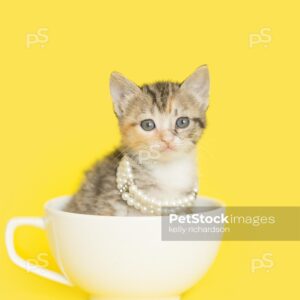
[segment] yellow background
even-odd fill
[[[87,299],[87,295],[75,288],[65,287],[21,270],[10,262],[3,244],[5,223],[13,216],[43,215],[43,202],[59,195],[73,193],[81,180],[83,171],[95,160],[117,146],[120,138],[109,95],[108,80],[111,71],[118,70],[138,83],[164,79],[182,80],[200,64],[208,64],[211,72],[211,103],[208,114],[208,128],[199,147],[202,194],[222,199],[227,205],[299,205],[299,171],[300,167],[299,124],[300,101],[299,82],[299,10],[296,1],[156,1],[29,1],[2,2],[0,9],[1,52],[0,59],[0,100],[1,155],[0,224],[1,245],[0,250],[0,298],[12,300]],[[184,296],[183,300],[202,299],[281,299],[287,296],[295,299],[298,292],[299,242],[224,242],[214,264],[201,282]],[[45,237],[38,229],[20,229],[16,238],[17,249],[23,257],[39,260],[40,254],[48,255],[49,251]],[[35,33],[41,28],[47,28],[48,43],[26,46],[27,33]],[[271,41],[250,46],[248,38],[266,28],[271,31]],[[272,253],[272,266],[251,271],[251,262],[267,253]],[[49,267],[56,269],[53,259],[48,257]]]

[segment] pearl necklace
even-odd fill
[[[197,184],[195,184],[193,191],[183,198],[170,201],[161,201],[147,195],[136,186],[133,179],[132,169],[129,161],[127,157],[123,156],[121,160],[117,169],[116,179],[117,187],[121,194],[122,199],[130,206],[132,206],[139,210],[144,214],[150,214],[154,215],[161,214],[163,208],[166,213],[174,212],[178,211],[181,207],[191,206],[195,200],[198,192]],[[167,207],[173,207],[171,208],[165,208]]]

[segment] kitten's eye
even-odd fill
[[[185,128],[189,126],[190,122],[189,118],[187,117],[179,117],[176,121],[176,127],[179,128]]]
[[[141,120],[140,126],[146,131],[150,131],[152,130],[156,127],[154,121],[151,119],[147,119],[142,121]]]

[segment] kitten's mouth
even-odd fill
[[[169,145],[167,145],[161,149],[161,152],[171,152],[176,150],[175,146],[171,145],[167,144]]]

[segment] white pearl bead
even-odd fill
[[[139,202],[135,202],[134,205],[135,208],[139,210],[141,208],[141,204]]]
[[[149,198],[151,199],[150,202],[151,204],[155,206],[159,206],[158,203],[159,202],[155,199],[153,198]]]
[[[188,197],[188,198],[190,202],[194,201],[194,197],[195,196],[191,195],[189,196]]]
[[[146,195],[144,195],[143,200],[143,202],[150,203],[153,203],[151,202],[152,200],[152,199]]]
[[[143,192],[139,190],[137,190],[136,193],[137,197],[142,200],[143,200],[144,196]]]
[[[129,191],[131,192],[129,193],[135,194],[137,190],[137,189],[136,185],[132,184],[130,187]]]
[[[128,201],[130,199],[130,195],[127,193],[123,193],[122,195],[122,199],[126,201]]]
[[[183,204],[186,204],[188,202],[188,198],[186,197],[184,198],[183,198],[182,202],[183,200]]]
[[[152,196],[147,196],[147,200],[149,204],[149,205],[154,206],[156,201],[155,198],[151,197]]]
[[[133,206],[135,202],[132,198],[130,198],[127,200],[127,204],[130,206]]]
[[[127,180],[122,179],[118,179],[117,183],[118,181],[118,184],[123,185],[125,185],[126,181]]]
[[[141,210],[143,213],[147,213],[148,212],[148,208],[146,206],[142,206],[141,209]]]

